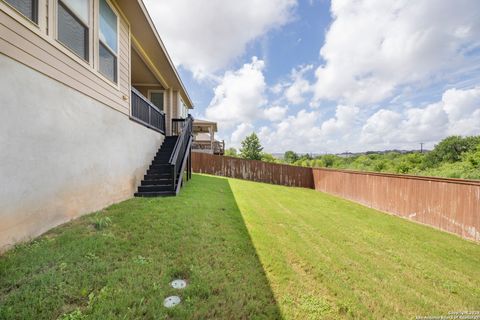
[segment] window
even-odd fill
[[[164,95],[163,91],[154,91],[149,93],[150,95],[150,100],[159,110],[164,111]]]
[[[185,117],[185,120],[188,116],[188,108],[184,102],[183,103],[183,99],[181,102],[182,108],[182,115],[184,119]]]
[[[117,82],[117,65],[118,43],[118,27],[117,16],[106,0],[100,0],[99,5],[99,19],[100,17],[99,26],[99,70],[102,74],[113,82]]]
[[[21,13],[32,21],[36,23],[38,23],[38,0],[4,0],[8,3]]]
[[[186,107],[182,99],[181,98],[178,106],[178,113],[179,117],[185,119],[187,115],[186,114]]]
[[[86,61],[89,61],[89,8],[90,0],[58,0],[58,40],[80,57]]]

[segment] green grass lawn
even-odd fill
[[[177,198],[133,199],[113,206],[99,213],[87,216],[55,229],[34,241],[17,247],[0,258],[0,319],[337,319],[402,319],[425,315],[444,315],[451,311],[480,310],[480,246],[445,233],[372,210],[357,204],[311,190],[270,185],[216,177],[195,175]],[[164,297],[178,293],[184,299],[180,305],[172,309],[162,307]],[[168,284],[173,278],[187,278],[188,287],[180,291],[170,288]]]

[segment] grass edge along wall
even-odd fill
[[[313,168],[297,167],[229,157],[216,156],[194,152],[192,156],[193,170],[195,172],[269,183],[310,188],[360,203],[364,205],[448,232],[456,234],[466,239],[480,242],[480,181],[402,175]]]

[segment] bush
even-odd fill
[[[112,223],[111,219],[108,217],[101,217],[100,215],[96,215],[94,219],[93,220],[93,224],[96,230],[102,230],[110,226]]]

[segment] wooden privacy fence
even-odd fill
[[[480,241],[480,181],[457,179],[451,179],[351,171],[300,167],[211,155],[193,152],[192,157],[194,172],[230,177],[282,185],[310,188],[323,192],[336,195],[382,211],[396,215],[449,232],[454,233],[470,240]]]
[[[454,233],[471,240],[480,241],[480,181],[412,176],[389,174],[359,172],[344,170],[331,170],[314,168],[313,173],[316,190],[336,195],[365,205],[376,209],[413,220],[449,232]]]
[[[231,157],[210,155],[206,153],[192,152],[192,166],[193,172],[210,174],[215,175],[242,179],[288,186],[292,186],[308,188],[314,188],[314,184],[312,172],[310,168],[299,167],[286,165],[276,164],[259,161],[242,159]]]

